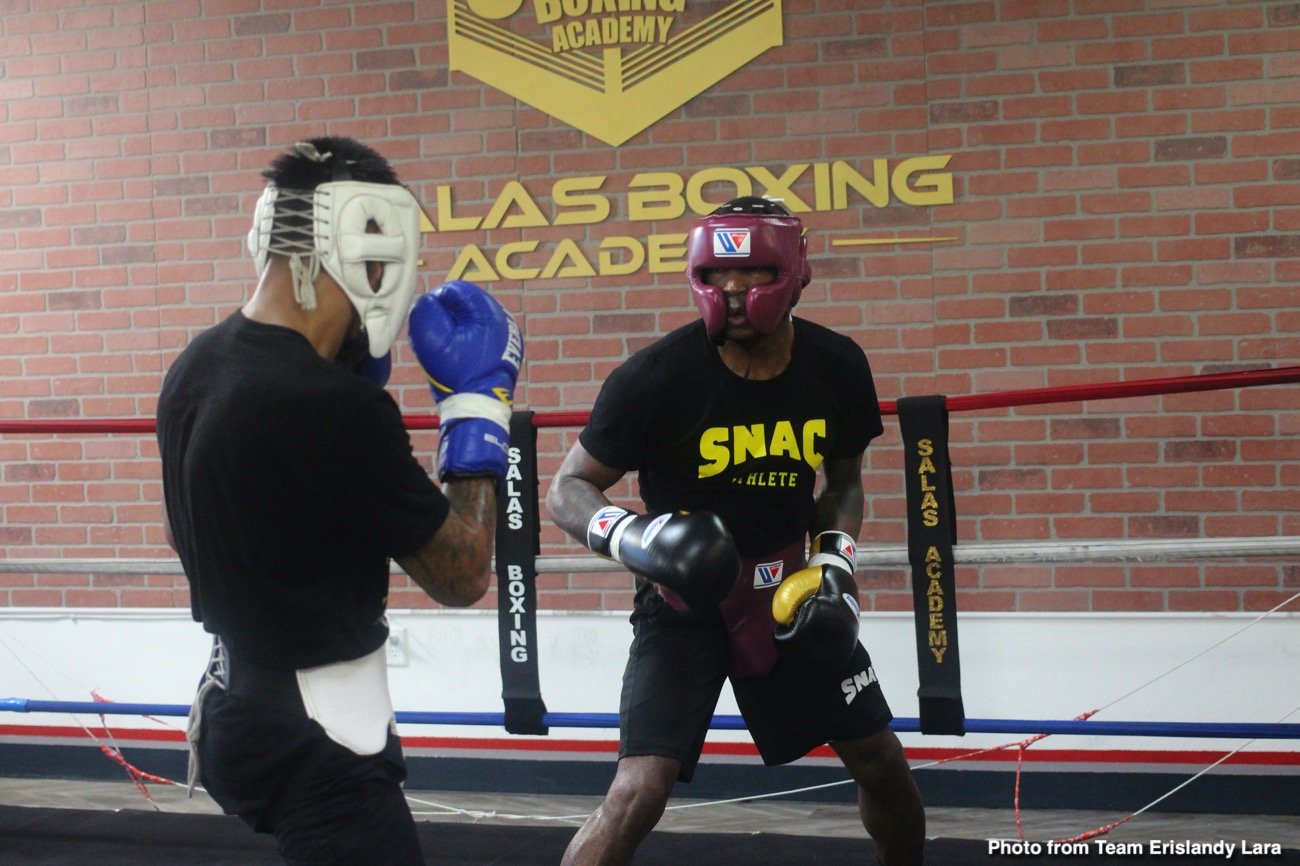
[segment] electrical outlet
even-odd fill
[[[407,666],[408,662],[408,650],[407,635],[405,629],[399,626],[390,625],[386,646],[387,665],[391,667]]]

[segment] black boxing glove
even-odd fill
[[[670,512],[655,516],[641,515],[612,505],[599,510],[588,524],[587,545],[593,552],[621,563],[632,572],[677,594],[691,609],[699,611],[716,607],[732,588],[740,571],[740,558],[733,538],[717,516],[708,512]]]
[[[802,569],[784,579],[773,597],[772,610],[775,623],[773,637],[782,653],[797,661],[815,666],[837,668],[847,662],[857,646],[860,611],[856,596],[857,586],[852,574],[836,566],[824,563]]]

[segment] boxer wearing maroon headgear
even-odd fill
[[[676,781],[691,781],[722,687],[727,679],[765,764],[786,764],[829,742],[857,782],[861,817],[885,866],[914,866],[922,861],[924,808],[897,738],[887,725],[893,719],[858,631],[855,540],[863,520],[862,458],[868,442],[883,430],[870,369],[862,350],[849,339],[791,313],[811,275],[800,221],[774,201],[747,197],[729,202],[696,222],[688,235],[688,283],[702,320],[680,328],[629,358],[606,379],[586,425],[552,482],[546,501],[553,521],[596,553],[617,560],[638,576],[633,640],[622,685],[619,767],[604,801],[571,840],[564,864],[625,864],[657,822]],[[645,514],[614,506],[604,493],[628,472],[637,472]]]
[[[751,286],[743,299],[744,317],[757,333],[769,336],[788,318],[811,274],[801,223],[775,201],[754,197],[742,197],[729,202],[698,221],[690,231],[687,244],[688,278],[693,298],[700,311],[710,338],[721,343],[728,320],[738,313],[719,286],[710,281],[709,273],[736,269],[759,269],[771,275],[771,280]]]

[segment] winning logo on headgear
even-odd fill
[[[738,229],[734,230],[715,230],[712,236],[714,255],[726,257],[749,257],[751,248],[751,233],[749,229]]]
[[[521,13],[525,0],[448,0],[448,40],[451,69],[463,72],[609,144],[618,146],[771,48],[782,44],[782,0],[734,0],[703,15],[690,15],[686,0],[531,0],[532,14]]]

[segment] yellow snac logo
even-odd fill
[[[787,420],[776,421],[770,428],[764,423],[707,428],[700,436],[699,453],[702,461],[698,467],[698,478],[713,477],[732,467],[737,467],[752,459],[778,456],[805,463],[815,471],[821,466],[825,456],[819,451],[827,435],[827,421],[823,418],[805,420],[797,433],[792,422]],[[778,473],[770,473],[790,477],[756,482],[760,486],[794,486],[797,480],[794,473]]]
[[[450,67],[506,93],[612,146],[621,144],[771,48],[783,44],[782,0],[734,0],[698,21],[683,21],[687,0],[530,0],[532,14],[520,14],[525,0],[448,0]]]

